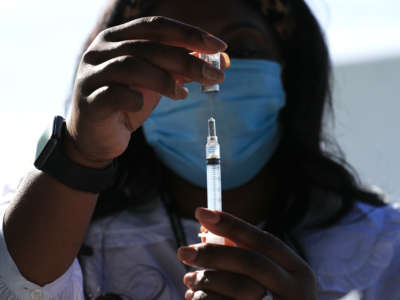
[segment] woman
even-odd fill
[[[304,2],[300,0],[262,1],[223,0],[190,2],[182,0],[160,1],[129,1],[113,0],[90,37],[76,75],[70,115],[66,130],[59,130],[52,140],[57,146],[43,150],[36,163],[40,170],[29,175],[4,213],[1,247],[0,299],[228,299],[338,299],[354,290],[365,299],[396,299],[400,297],[395,272],[399,267],[399,213],[382,201],[378,195],[362,189],[341,159],[328,152],[329,143],[323,131],[323,112],[330,108],[329,55],[320,28]],[[223,159],[223,213],[196,207],[206,206],[205,174],[203,153],[208,112],[206,97],[200,93],[200,84],[206,85],[221,84],[221,92],[215,96],[215,112]],[[230,245],[198,244],[199,223],[210,231],[226,238]],[[225,73],[197,58],[197,53],[212,53],[226,51],[221,57]]]

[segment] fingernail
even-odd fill
[[[221,52],[221,64],[222,64],[224,69],[225,69],[229,68],[231,64],[229,55],[226,53],[225,52]]]
[[[189,247],[182,247],[178,250],[178,254],[180,258],[184,261],[186,261],[190,262],[195,260],[198,254],[198,252],[195,248]]]
[[[195,215],[198,220],[201,221],[211,224],[215,224],[219,222],[220,220],[220,215],[213,211],[203,208],[198,208],[196,211]]]
[[[184,99],[188,96],[189,90],[185,87],[183,85],[177,84],[175,86],[175,94],[178,99]]]
[[[212,49],[223,51],[227,49],[228,47],[228,46],[225,42],[218,38],[213,35],[207,33],[203,35],[203,39],[206,46]]]
[[[219,70],[207,63],[204,63],[203,65],[202,72],[204,77],[210,80],[219,80],[223,75],[222,71]]]

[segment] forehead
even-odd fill
[[[202,0],[198,1],[178,0],[169,0],[167,1],[159,1],[152,11],[151,15],[159,15],[168,17],[193,25],[197,26],[215,35],[219,36],[223,29],[234,23],[250,23],[267,34],[269,30],[260,10],[256,9],[254,4],[250,4],[256,0]]]

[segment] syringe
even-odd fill
[[[214,117],[214,108],[215,94],[220,91],[220,87],[217,83],[216,85],[206,86],[202,85],[202,91],[208,94],[208,98],[210,114],[210,117],[208,121],[208,134],[206,146],[207,178],[207,208],[213,210],[222,211],[221,179],[221,165],[220,146],[218,142],[218,138],[216,132],[216,122]],[[225,244],[225,239],[210,232],[205,231],[200,234],[202,242],[206,242],[218,244]],[[211,64],[215,67],[220,69],[220,53],[214,54],[203,54],[201,57],[207,62]]]
[[[219,84],[209,86],[205,85],[202,86],[202,91],[208,95],[209,109],[210,117],[208,121],[208,134],[206,146],[207,176],[207,200],[208,208],[214,210],[222,211],[221,186],[221,177],[220,154],[220,148],[216,132],[216,125],[214,108],[215,96],[220,90]],[[201,58],[206,62],[213,65],[216,68],[220,69],[221,66],[220,61],[221,53],[217,53],[213,54],[201,54]]]
[[[218,142],[218,138],[216,134],[216,126],[215,119],[211,117],[208,121],[208,134],[206,146],[207,176],[207,208],[213,210],[222,211],[221,179],[220,149],[220,146]],[[202,238],[202,242],[218,244],[225,245],[225,238],[214,234],[206,230],[198,235]]]
[[[220,147],[216,133],[216,126],[215,119],[211,117],[208,121],[208,134],[206,146],[207,175],[207,205],[209,209],[221,211],[222,209],[221,184],[221,176],[220,153]]]

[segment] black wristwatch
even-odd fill
[[[55,116],[53,124],[52,133],[42,149],[38,149],[37,153],[37,157],[34,164],[37,169],[41,170],[65,185],[74,189],[97,194],[113,187],[117,176],[117,167],[115,159],[107,168],[101,169],[91,168],[77,164],[70,159],[63,153],[61,145],[64,137],[65,137],[66,123],[64,118],[60,116]]]

